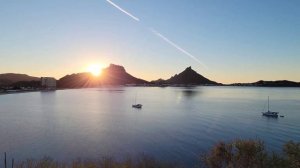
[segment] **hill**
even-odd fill
[[[67,75],[62,78],[58,80],[58,87],[61,88],[82,88],[97,87],[103,85],[116,85],[137,84],[141,84],[148,83],[147,81],[134,77],[126,72],[125,68],[121,66],[112,64],[110,64],[110,66],[102,70],[102,74],[98,77],[94,76],[90,73],[86,72],[84,73],[80,73],[69,75]]]
[[[258,86],[276,87],[300,87],[300,83],[286,80],[269,81],[261,81],[263,80],[253,83],[253,85]]]
[[[25,81],[29,82],[27,81],[40,81],[40,78],[31,76],[24,74],[8,73],[4,73],[6,74],[0,74],[0,86],[9,86],[15,83],[23,81],[23,82]]]
[[[67,75],[61,78],[57,81],[57,87],[60,88],[83,88],[94,87],[99,86],[99,79],[95,77],[90,73],[84,72],[86,73],[79,73],[75,74]]]
[[[140,79],[133,76],[126,72],[125,68],[123,66],[112,64],[110,64],[110,66],[102,70],[102,73],[100,77],[101,78],[100,81],[102,85],[118,85],[135,84],[143,84],[148,83],[146,80]]]
[[[219,83],[212,81],[199,74],[190,67],[187,67],[184,71],[171,77],[171,78],[166,80],[160,79],[156,81],[152,81],[152,83],[164,84],[177,85],[220,85]]]
[[[232,86],[250,86],[267,87],[300,87],[300,83],[298,82],[291,81],[285,80],[269,81],[265,81],[261,80],[253,83],[239,83],[229,84]]]

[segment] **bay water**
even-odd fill
[[[68,161],[78,158],[96,159],[105,156],[112,156],[118,159],[129,157],[137,157],[142,154],[151,156],[164,161],[178,162],[179,164],[191,166],[197,163],[201,155],[206,152],[216,143],[220,141],[230,141],[238,138],[247,139],[260,139],[264,141],[268,150],[280,152],[283,144],[290,140],[300,141],[300,88],[237,87],[224,87],[202,86],[196,87],[115,87],[84,89],[59,90],[51,92],[35,92],[15,94],[0,95],[0,152],[7,152],[9,158],[14,157],[16,161],[47,156],[60,161]],[[279,112],[286,117],[275,119],[262,116],[260,112],[267,111],[267,99],[270,95],[270,110]],[[136,102],[143,104],[143,109],[135,109],[130,106]]]

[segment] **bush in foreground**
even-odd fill
[[[300,168],[300,143],[294,143],[292,140],[284,145],[282,154],[271,153],[267,153],[263,142],[259,140],[236,140],[228,143],[221,142],[215,145],[207,154],[203,155],[202,160],[204,163],[205,167],[212,168]]]

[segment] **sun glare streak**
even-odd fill
[[[87,71],[94,75],[95,76],[99,76],[100,75],[102,71],[102,67],[98,64],[91,64],[93,65],[89,65],[87,68]]]

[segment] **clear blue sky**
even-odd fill
[[[105,0],[51,0],[47,1],[35,0],[0,0],[0,73],[11,72],[24,73],[35,76],[53,76],[58,78],[70,73],[83,72],[88,64],[97,63],[105,65],[112,63],[123,65],[127,71],[135,76],[149,80],[161,78],[168,78],[190,66],[203,75],[213,80],[226,83],[239,82],[253,82],[261,79],[268,80],[275,80],[284,79],[300,81],[300,0],[294,0],[171,0],[110,0],[141,20],[138,22],[116,8]],[[192,55],[204,65],[182,52],[148,29],[152,28]]]

